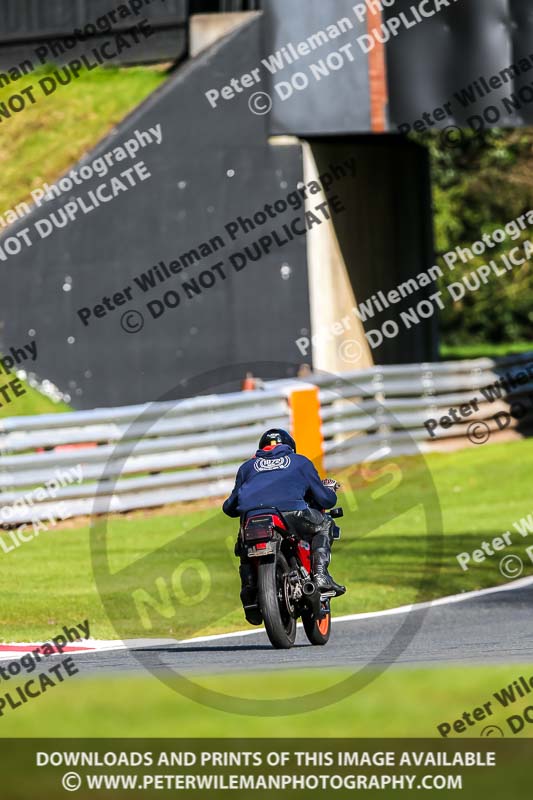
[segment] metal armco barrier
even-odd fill
[[[356,463],[410,453],[452,449],[485,442],[468,437],[469,426],[477,421],[488,433],[487,442],[533,432],[533,352],[496,361],[489,359],[381,367],[335,376],[315,373],[304,382],[292,380],[266,382],[262,390],[199,397],[173,402],[6,419],[0,422],[0,495],[3,524],[16,524],[41,519],[125,511],[228,494],[232,487],[237,466],[254,452],[260,435],[268,427],[278,425],[289,428],[298,435],[299,449],[329,474]],[[430,419],[438,420],[463,407],[465,415],[445,428],[439,427],[430,433],[425,423]],[[83,471],[80,483],[62,481],[60,477],[79,465]],[[53,496],[36,490],[52,480],[59,484]],[[488,399],[481,390],[493,387]]]

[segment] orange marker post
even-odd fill
[[[307,386],[300,388],[294,388],[289,395],[289,404],[291,411],[291,433],[297,444],[299,453],[309,458],[314,464],[320,476],[324,478],[324,445],[322,431],[321,411],[318,386]]]

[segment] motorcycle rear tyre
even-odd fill
[[[305,632],[308,639],[311,644],[317,646],[325,646],[329,640],[331,632],[331,611],[324,618],[319,620],[315,618],[308,612],[302,613],[302,620]]]
[[[283,576],[289,572],[289,566],[283,554],[278,552],[274,560],[267,562],[260,562],[258,566],[258,598],[268,638],[275,649],[290,649],[294,644],[296,636],[296,620],[291,616],[286,608],[284,600],[280,600],[279,595],[284,598],[283,585]]]

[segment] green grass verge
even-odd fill
[[[60,86],[54,94],[44,97],[39,89],[34,90],[37,102],[2,122],[0,129],[0,166],[3,174],[0,189],[0,215],[20,202],[30,202],[30,191],[45,182],[51,183],[89,150],[122,119],[159,86],[165,77],[162,72],[152,68],[131,68],[123,69],[110,67],[83,74],[77,80],[66,86]],[[16,92],[30,85],[37,86],[38,81],[50,73],[43,68],[17,81]],[[0,102],[7,100],[14,90],[13,85],[0,89]]]
[[[56,402],[42,393],[28,385],[25,381],[21,381],[25,391],[25,393],[19,397],[14,397],[12,392],[8,389],[8,395],[11,399],[11,403],[4,403],[0,408],[0,419],[18,416],[45,414],[66,412],[72,410],[67,404],[61,401]],[[17,377],[13,374],[3,375],[0,381],[0,385],[5,385]]]
[[[181,737],[189,739],[197,737],[310,737],[320,732],[320,737],[441,737],[436,727],[444,722],[450,723],[492,699],[494,705],[493,716],[468,729],[464,734],[452,734],[453,739],[479,736],[486,723],[498,725],[510,736],[505,720],[512,714],[517,714],[529,704],[527,698],[506,709],[499,706],[491,695],[522,675],[528,679],[533,672],[531,665],[476,667],[467,666],[424,669],[389,669],[360,691],[322,709],[291,716],[257,717],[219,711],[193,701],[164,685],[154,677],[133,678],[108,676],[105,681],[74,676],[18,709],[6,711],[0,722],[0,737]],[[228,675],[194,680],[210,689],[229,695],[242,696],[249,689],[262,699],[287,698],[287,709],[291,708],[289,697],[313,693],[347,677],[347,671],[317,670],[274,672],[250,675]],[[531,736],[533,725],[527,725],[520,735]]]
[[[440,357],[444,360],[453,360],[502,357],[519,353],[529,352],[533,352],[533,342],[518,342],[520,343],[494,344],[478,344],[451,346],[447,345],[441,345],[440,350]]]
[[[243,628],[243,617],[239,602],[237,561],[231,551],[235,535],[235,522],[224,517],[218,507],[197,511],[144,513],[110,518],[107,540],[112,579],[105,581],[106,538],[100,522],[94,532],[96,573],[109,601],[105,609],[95,584],[91,560],[89,527],[85,526],[41,531],[37,537],[9,553],[1,552],[0,590],[4,599],[0,611],[1,635],[4,640],[43,640],[65,624],[89,618],[92,635],[99,638],[154,636],[186,637]],[[504,583],[498,568],[499,558],[490,558],[463,573],[456,560],[457,553],[476,550],[482,542],[511,529],[512,523],[532,512],[530,483],[533,472],[533,440],[500,445],[486,446],[451,454],[433,454],[427,457],[437,494],[424,479],[424,465],[407,458],[402,461],[402,483],[390,497],[386,493],[379,504],[373,499],[381,483],[366,484],[356,491],[357,506],[349,511],[349,498],[340,498],[347,512],[343,522],[343,538],[335,547],[332,573],[349,587],[346,595],[335,601],[335,614],[370,611]],[[440,539],[436,528],[427,532],[424,506],[440,503],[445,535]],[[158,606],[155,610],[145,603],[146,599]]]

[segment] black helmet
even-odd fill
[[[296,444],[293,438],[286,430],[274,428],[275,429],[270,429],[263,434],[259,443],[259,449],[263,449],[268,446],[274,444],[283,444],[289,446],[296,454]]]

